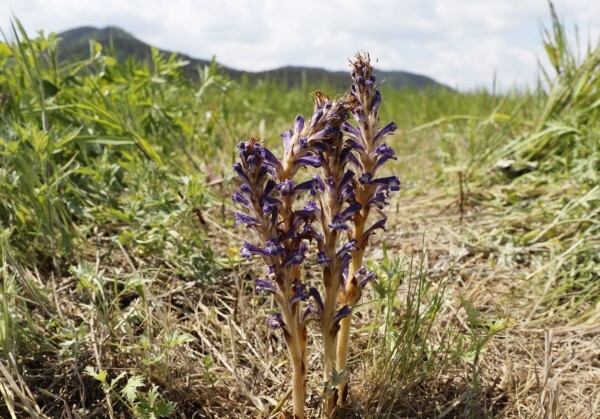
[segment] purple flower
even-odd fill
[[[270,256],[274,256],[279,254],[283,252],[285,249],[274,241],[267,241],[265,250],[260,247],[246,241],[245,241],[241,250],[241,255],[245,258],[249,258],[253,255]]]
[[[300,238],[309,239],[307,240],[312,241],[314,239],[316,241],[319,248],[322,248],[323,244],[323,236],[319,233],[310,225],[305,225],[302,231],[299,235]]]
[[[294,212],[295,215],[306,220],[310,220],[311,219],[319,213],[320,213],[320,211],[315,201],[308,201],[307,203],[302,210],[298,210]]]
[[[375,113],[378,111],[381,101],[381,94],[377,89],[375,93],[375,94],[371,101],[371,112]],[[366,84],[371,84],[372,86],[372,82],[368,81],[367,80]]]
[[[378,229],[382,229],[385,230],[385,225],[387,221],[387,217],[382,219],[376,222],[363,233],[362,242],[366,244],[366,240],[370,235],[374,233],[374,231]]]
[[[281,134],[282,140],[283,138],[284,148],[286,155],[291,151],[290,148],[290,144],[293,134],[291,130],[290,130]]]
[[[236,172],[242,181],[247,183],[251,183],[250,180],[244,170],[242,164],[238,162],[239,163],[235,163],[233,166],[234,171]]]
[[[276,186],[282,196],[287,196],[292,194],[293,189],[294,185],[294,181],[292,180],[285,180]]]
[[[319,192],[320,185],[317,179],[313,178],[313,179],[303,182],[297,185],[293,188],[293,194],[305,192],[310,192],[311,195],[316,195],[317,192]]]
[[[236,226],[240,224],[244,224],[248,227],[260,225],[259,221],[255,218],[249,216],[238,212],[237,211],[234,215],[235,221],[234,226]]]
[[[303,129],[305,124],[305,120],[303,116],[302,115],[298,115],[295,120],[295,124],[294,128],[296,133],[300,134]]]
[[[372,141],[376,144],[384,137],[388,135],[393,134],[397,128],[396,124],[394,122],[390,122],[377,133]]]
[[[255,278],[254,281],[256,286],[255,287],[255,293],[258,294],[261,292],[274,293],[278,292],[277,291],[277,287],[272,282],[268,281],[261,280],[260,278]]]
[[[266,241],[266,247],[264,250],[266,255],[270,255],[273,256],[277,255],[281,253],[285,250],[283,246],[276,242],[276,240]]]
[[[388,177],[378,178],[369,182],[372,184],[382,185],[383,186],[387,189],[389,188],[389,190],[394,191],[398,191],[400,187],[400,183],[399,179],[395,176],[390,176]]]
[[[355,240],[351,240],[345,244],[337,253],[336,256],[339,257],[343,254],[346,253],[357,250],[356,245],[357,241]]]
[[[316,288],[312,287],[310,287],[309,291],[309,295],[312,296],[315,301],[316,305],[320,313],[324,308],[324,306],[323,301],[319,292]]]
[[[275,170],[279,170],[282,166],[280,162],[275,156],[272,152],[265,147],[261,147],[260,151],[261,155],[261,156],[265,162],[267,164]]]
[[[277,185],[275,181],[271,179],[270,179],[265,186],[263,193],[261,197],[261,200],[263,200],[268,197],[270,196],[271,192],[275,189]]]
[[[364,141],[361,131],[348,122],[344,122],[341,126],[341,129],[347,133],[351,137],[353,142],[355,143],[354,148],[360,151],[364,151],[364,147],[357,142],[360,141]],[[346,142],[351,141],[350,139]]]
[[[323,192],[325,189],[325,184],[319,175],[314,175],[312,178],[315,183],[315,188],[319,191]]]
[[[305,253],[307,249],[306,245],[302,243],[298,249],[292,249],[286,250],[285,258],[283,264],[286,265],[299,265],[304,261],[305,257]]]
[[[375,272],[371,270],[367,272],[366,268],[362,267],[355,275],[355,276],[359,282],[360,286],[363,287],[368,282],[376,277]]]
[[[273,313],[271,319],[270,317],[267,321],[273,330],[275,330],[279,328],[283,328],[285,327],[285,323],[283,317],[281,313]]]
[[[301,320],[302,324],[305,324],[310,317],[314,314],[318,314],[318,310],[311,304],[309,304],[306,308],[302,316]]]
[[[337,188],[338,192],[343,191],[346,187],[350,185],[353,178],[355,174],[352,170],[347,170],[342,177]]]
[[[245,207],[249,209],[252,209],[252,204],[243,194],[239,192],[235,192],[232,197],[233,201],[240,204]]]
[[[306,301],[310,296],[306,291],[306,285],[304,284],[297,283],[294,287],[294,294],[290,300],[289,304],[292,306],[296,303],[302,301]]]
[[[308,155],[310,156],[304,156],[299,158],[295,161],[295,165],[298,166],[305,166],[320,167],[321,165],[321,158],[318,156]]]
[[[362,165],[359,160],[354,153],[352,148],[348,147],[345,147],[342,152],[340,156],[340,160],[339,165],[340,163],[341,167],[345,167],[346,164],[350,163],[356,167],[357,169],[361,169]]]
[[[363,172],[359,178],[359,182],[364,185],[365,184],[371,184],[372,182],[372,176],[370,173],[366,172],[364,174]]]
[[[376,170],[387,161],[391,159],[396,160],[395,151],[390,147],[384,144],[380,144],[375,150],[375,154],[379,156],[378,157],[376,163],[374,167],[374,171]]]
[[[384,191],[377,191],[372,199],[369,200],[367,204],[370,205],[376,205],[379,209],[383,209],[384,207],[385,206],[389,204],[386,200],[388,197]]]
[[[330,263],[331,261],[331,259],[326,257],[325,252],[323,251],[321,251],[317,253],[317,263],[319,264],[323,264]]]
[[[339,325],[339,322],[345,317],[351,314],[352,310],[346,305],[344,305],[335,315],[332,320],[332,326]]]
[[[249,258],[253,255],[259,255],[266,256],[266,255],[265,251],[261,248],[257,246],[246,241],[245,241],[240,251],[241,255],[245,258]]]
[[[360,211],[362,207],[360,203],[356,202],[346,208],[342,213],[334,215],[332,222],[329,227],[334,230],[344,229],[345,231],[349,227],[344,223],[347,221],[356,213]]]

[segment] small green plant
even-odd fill
[[[97,370],[93,367],[89,366],[85,368],[85,373],[89,376],[100,382],[103,390],[107,393],[115,397],[122,403],[127,406],[136,418],[145,419],[151,419],[171,416],[174,412],[176,407],[176,403],[160,399],[157,386],[151,387],[147,392],[140,389],[145,386],[144,377],[137,375],[130,376],[123,387],[119,391],[118,386],[122,379],[127,376],[125,372],[120,373],[119,375],[109,381],[107,370]]]

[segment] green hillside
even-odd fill
[[[62,39],[59,51],[59,60],[83,59],[90,56],[89,40],[94,40],[106,47],[113,49],[117,59],[122,62],[128,58],[151,61],[151,46],[136,38],[124,30],[117,27],[108,27],[100,29],[92,27],[80,27],[58,34]],[[341,71],[333,72],[318,68],[288,66],[266,71],[256,72],[243,71],[222,66],[223,73],[232,78],[238,80],[244,76],[250,81],[265,80],[280,82],[290,87],[297,87],[304,83],[311,85],[324,85],[336,89],[345,89],[350,81],[347,72]],[[401,71],[378,71],[379,81],[385,80],[386,87],[419,89],[447,87],[428,77],[422,75]],[[190,63],[184,67],[185,74],[195,82],[198,78],[197,68],[209,65],[209,61],[188,56],[184,54],[176,53],[180,58]],[[160,50],[167,58],[174,52]]]

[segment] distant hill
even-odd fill
[[[62,39],[59,51],[59,60],[82,59],[90,57],[89,40],[93,39],[106,47],[113,46],[118,60],[124,60],[130,57],[137,60],[149,60],[151,56],[151,46],[118,27],[108,27],[100,29],[92,27],[79,27],[58,34]],[[234,79],[239,79],[245,74],[249,80],[256,80],[261,79],[279,81],[291,86],[296,86],[304,82],[311,84],[320,84],[324,83],[335,88],[346,89],[349,83],[349,76],[347,72],[334,72],[318,68],[288,66],[272,70],[257,72],[243,71],[221,66],[223,72]],[[401,88],[423,89],[428,88],[449,88],[427,76],[401,71],[379,71],[377,73],[378,81],[385,80],[386,85]],[[190,62],[184,69],[189,77],[193,80],[198,79],[197,67],[211,64],[208,60],[194,58],[185,54],[177,53],[179,57]],[[170,56],[173,52],[161,50],[166,56]]]

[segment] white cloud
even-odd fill
[[[533,85],[537,76],[537,58],[543,54],[540,39],[540,24],[549,22],[547,0],[490,0],[485,2],[476,0],[373,0],[369,2],[345,0],[224,0],[218,1],[162,0],[0,0],[0,26],[6,31],[11,13],[15,14],[31,33],[40,29],[59,31],[83,25],[101,26],[118,25],[144,41],[166,49],[183,52],[198,58],[209,58],[214,54],[222,64],[241,69],[262,70],[285,65],[303,65],[323,67],[330,69],[347,69],[347,59],[357,51],[369,51],[379,62],[380,68],[405,70],[424,74],[463,89],[491,85],[495,72],[504,87]],[[593,0],[555,0],[557,10],[569,26],[577,22],[585,39],[589,33],[594,41],[600,36],[600,23],[592,18],[600,15],[600,2]]]

